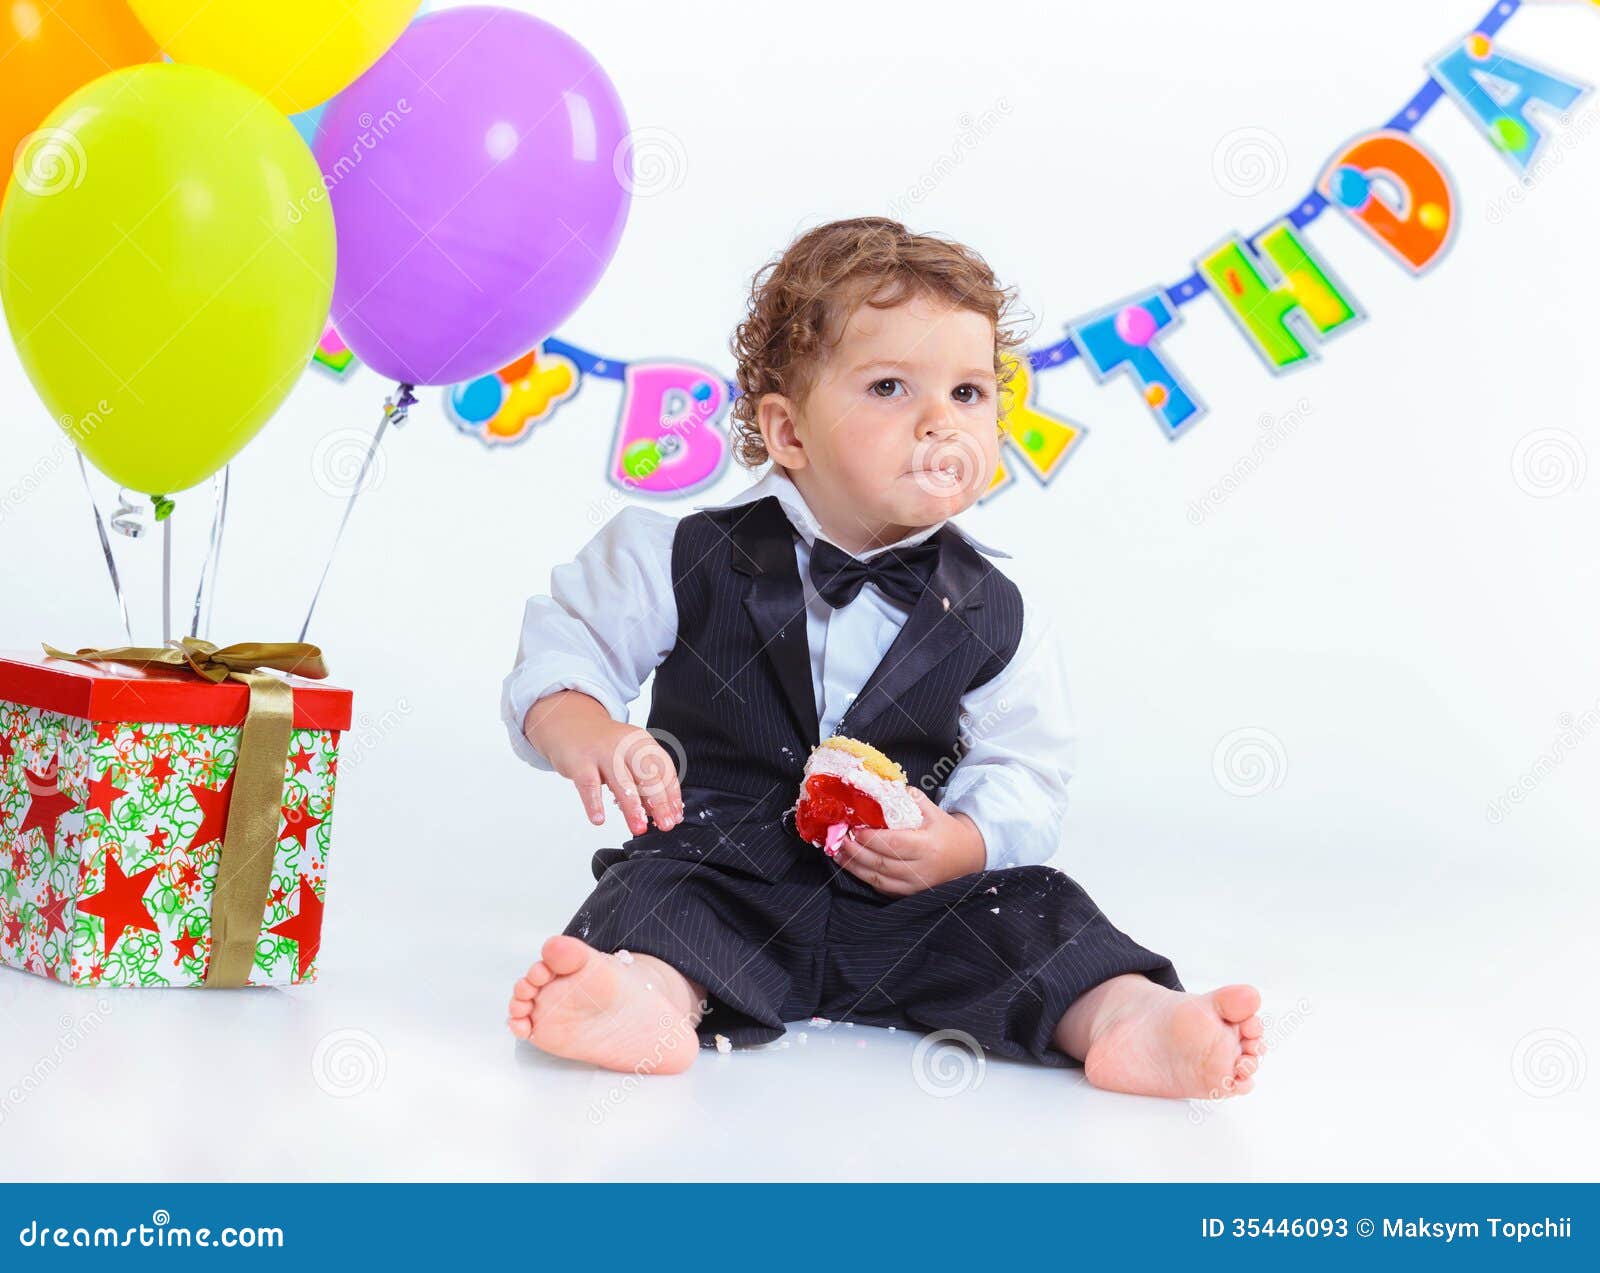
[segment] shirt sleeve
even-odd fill
[[[1022,637],[1014,657],[997,676],[962,698],[961,757],[951,773],[940,804],[949,813],[967,813],[984,835],[988,869],[1045,863],[1057,852],[1066,805],[1067,785],[1076,765],[1076,728],[1066,685],[1065,656],[1054,619],[1030,606],[1025,609]]]
[[[502,684],[501,713],[516,754],[538,769],[552,770],[551,762],[525,737],[522,725],[531,706],[542,697],[562,689],[579,690],[597,699],[614,719],[626,722],[630,703],[676,642],[677,612],[671,577],[671,554],[677,519],[655,510],[631,505],[614,516],[589,540],[573,560],[552,570],[549,594],[533,596],[526,603],[515,664]]]

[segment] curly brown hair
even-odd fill
[[[825,354],[832,323],[840,328],[860,304],[887,309],[920,295],[989,317],[995,332],[994,368],[1000,393],[998,406],[1002,421],[1008,409],[1015,359],[1027,333],[1008,326],[1016,299],[1015,288],[1002,289],[987,263],[973,249],[938,236],[912,233],[903,224],[885,217],[862,217],[826,223],[803,234],[753,276],[746,319],[738,325],[730,347],[736,357],[739,394],[732,404],[734,456],[746,468],[756,468],[770,458],[755,414],[762,395],[775,392],[801,403]]]

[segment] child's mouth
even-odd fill
[[[947,467],[913,469],[907,474],[920,483],[957,490],[962,484],[962,476],[957,468]]]

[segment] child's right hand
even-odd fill
[[[550,762],[555,771],[575,784],[591,822],[599,826],[605,819],[601,790],[609,788],[634,835],[647,831],[646,809],[658,828],[665,831],[682,821],[683,806],[676,768],[672,757],[646,729],[615,721],[596,699],[579,691],[563,690],[539,699],[528,712],[523,731],[529,740]]]

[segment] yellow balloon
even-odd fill
[[[177,62],[204,65],[231,75],[256,90],[286,114],[298,113],[320,105],[355,80],[394,43],[420,6],[417,0],[130,0],[136,15],[165,51]]]
[[[90,460],[122,487],[161,495],[195,485],[225,465],[261,428],[305,370],[326,322],[335,270],[335,230],[320,171],[292,124],[257,94],[225,76],[201,67],[159,64],[114,71],[67,97],[25,147],[0,215],[0,296],[24,368],[56,421]]]

